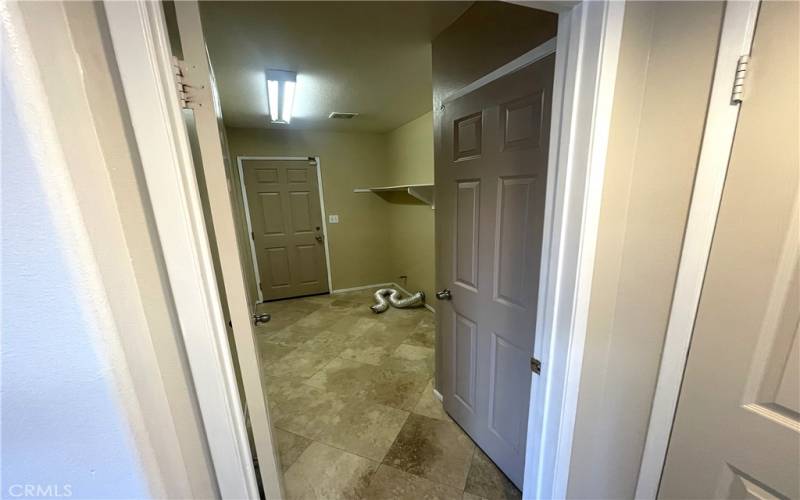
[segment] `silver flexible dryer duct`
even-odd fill
[[[418,292],[406,298],[401,298],[399,291],[392,288],[382,288],[375,292],[374,297],[377,303],[369,308],[375,313],[381,313],[385,311],[389,308],[389,304],[397,308],[406,308],[419,305],[424,302],[425,296],[423,292]],[[388,295],[388,302],[386,297]]]

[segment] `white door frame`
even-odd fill
[[[143,169],[177,313],[220,494],[224,498],[259,498],[256,476],[220,298],[186,129],[177,99],[167,30],[160,3],[143,0],[119,2],[109,0],[104,3],[114,50]]]
[[[750,53],[759,6],[759,0],[727,2],[720,39],[706,121],[673,297],[643,456],[636,491],[636,498],[655,498],[658,493],[679,396],[695,321],[725,182],[740,107],[739,103],[732,102],[731,94],[739,57]]]
[[[624,1],[570,3],[546,2],[517,2],[523,5],[558,13],[558,25],[544,228],[534,355],[542,364],[541,375],[532,375],[529,411],[523,498],[566,498],[589,307],[609,132],[625,6]]]
[[[518,2],[559,14],[548,180],[548,197],[541,272],[535,356],[543,362],[542,374],[532,379],[525,471],[524,498],[563,498],[566,492],[589,303],[611,111],[625,3],[585,1],[572,3],[544,2]],[[224,497],[258,498],[251,456],[231,360],[189,148],[177,110],[168,42],[159,4],[138,0],[131,2],[106,2],[109,26],[142,161],[182,329],[217,478]]]
[[[312,158],[315,160],[315,168],[317,176],[320,207],[321,212],[327,276],[328,280],[328,289],[329,293],[333,290],[331,266],[326,215],[323,190],[320,157],[318,156],[295,157],[283,156],[244,156],[237,156],[237,163],[245,213],[248,232],[248,237],[253,231],[244,178],[243,161],[252,160],[276,160],[307,161]],[[253,238],[249,237],[251,257],[256,278],[260,282],[260,274],[257,260],[257,256]],[[263,292],[260,286],[257,289],[259,301],[264,303]]]

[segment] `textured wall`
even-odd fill
[[[20,119],[37,111],[31,107],[20,108],[22,97],[13,91],[8,76],[16,71],[13,62],[19,55],[6,37],[3,50],[2,121],[2,338],[0,345],[2,368],[2,497],[22,496],[24,484],[42,487],[36,497],[61,495],[76,498],[142,498],[150,495],[138,454],[131,440],[131,430],[122,403],[132,395],[118,393],[112,365],[108,336],[113,334],[113,325],[89,248],[88,239],[67,180],[58,165],[46,163],[42,145],[48,136]]]

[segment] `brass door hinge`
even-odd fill
[[[173,56],[172,61],[173,72],[175,80],[177,93],[180,104],[183,109],[194,109],[200,106],[197,100],[195,93],[193,92],[194,88],[188,83],[186,75],[187,73],[187,67],[184,61],[180,60]]]

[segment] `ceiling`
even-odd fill
[[[465,11],[471,2],[334,2],[200,2],[207,43],[220,94],[225,124],[232,127],[349,130],[383,132],[391,130],[431,110],[431,40]],[[265,69],[293,70],[298,73],[293,119],[290,125],[273,125],[268,122]],[[360,113],[352,120],[328,119],[332,111]]]

